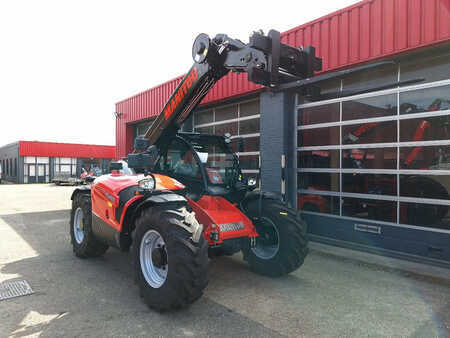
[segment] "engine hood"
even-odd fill
[[[138,185],[138,181],[144,178],[143,174],[132,175],[112,174],[103,175],[95,179],[93,183],[95,186],[99,186],[116,195],[124,189],[129,187]],[[167,190],[171,190],[171,191],[184,189],[185,187],[183,184],[172,178],[167,176],[158,174],[154,174],[156,182],[155,190],[162,191]]]

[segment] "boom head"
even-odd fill
[[[222,67],[235,73],[246,72],[248,75],[248,81],[268,87],[275,87],[280,84],[313,76],[315,71],[320,71],[322,68],[322,60],[315,56],[315,51],[314,47],[308,46],[304,51],[301,47],[297,48],[281,43],[279,31],[271,30],[266,37],[261,31],[253,33],[250,37],[249,42],[246,44],[239,40],[233,39],[224,34],[219,34],[211,40],[206,34],[200,34],[195,40],[192,50],[192,55],[195,63],[203,63],[207,62],[218,67]]]

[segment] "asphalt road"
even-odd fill
[[[116,336],[199,336],[273,337],[282,336],[327,337],[395,336],[400,337],[450,337],[450,280],[409,273],[356,259],[334,255],[332,250],[323,251],[313,249],[302,267],[292,274],[276,280],[251,273],[239,255],[211,260],[210,283],[203,297],[189,308],[181,311],[160,314],[148,309],[142,302],[133,279],[129,255],[110,248],[102,258],[86,260],[77,259],[72,252],[68,233],[69,211],[65,210],[71,188],[46,186],[20,186],[16,189],[1,185],[0,190],[0,282],[26,278],[36,293],[32,295],[0,301],[0,337],[39,336],[43,337]],[[20,194],[31,194],[20,200]],[[47,211],[36,212],[39,206]],[[35,212],[23,212],[28,208]],[[33,201],[41,194],[39,201]]]

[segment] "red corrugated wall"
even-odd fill
[[[282,41],[296,47],[300,45],[312,45],[316,47],[317,53],[323,60],[323,68],[324,72],[346,67],[401,53],[450,40],[450,0],[366,0],[290,30],[282,34]],[[123,114],[116,122],[116,145],[118,157],[123,157],[132,150],[133,140],[133,128],[128,124],[157,115],[163,107],[165,102],[183,76],[172,80],[127,99],[116,104],[116,111]],[[221,79],[201,103],[205,104],[248,93],[258,90],[258,86],[248,82],[246,74],[230,74]]]
[[[25,141],[19,141],[19,156],[60,157],[94,158],[114,159],[116,154],[115,146],[80,144],[57,143],[49,142]]]

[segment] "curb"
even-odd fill
[[[316,242],[309,241],[310,252],[333,259],[346,260],[351,263],[356,264],[363,264],[379,268],[386,271],[420,279],[427,279],[438,283],[450,285],[450,269],[395,258],[338,247]]]

